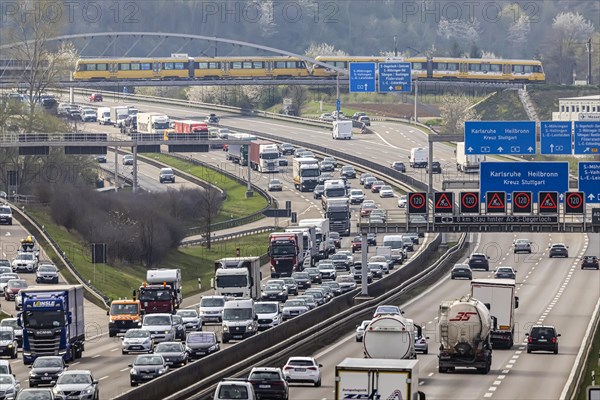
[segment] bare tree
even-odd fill
[[[479,20],[475,18],[469,21],[464,21],[460,19],[451,19],[441,18],[438,24],[437,34],[442,37],[448,40],[454,39],[461,42],[465,42],[471,44],[476,43],[479,39],[481,31],[481,28]]]
[[[461,94],[456,96],[448,95],[443,96],[440,107],[441,117],[443,120],[444,132],[452,134],[460,133],[464,133],[464,122],[479,119],[470,101],[467,96]]]
[[[202,213],[201,216],[203,223],[206,240],[206,245],[207,249],[211,249],[212,233],[212,224],[218,212],[223,199],[220,191],[213,188],[205,188],[200,198],[198,206]]]
[[[345,56],[347,55],[344,51],[340,50],[336,50],[334,46],[326,43],[321,43],[317,44],[313,42],[309,46],[305,51],[305,56],[309,57],[314,58],[320,55],[323,56]]]

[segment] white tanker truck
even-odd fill
[[[415,335],[415,328],[413,320],[407,319],[402,316],[385,314],[376,318],[369,324],[365,330],[363,339],[364,353],[367,358],[384,359],[415,359],[416,355],[414,347]]]
[[[440,349],[438,357],[439,361],[439,373],[454,371],[455,367],[461,367],[476,368],[481,374],[487,374],[490,370],[492,358],[492,348],[490,339],[492,327],[492,320],[491,315],[486,305],[480,301],[470,296],[466,296],[455,300],[443,301],[439,308],[439,325]]]

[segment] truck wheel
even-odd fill
[[[117,335],[112,331],[109,331],[109,337],[113,337]]]
[[[444,367],[439,366],[438,368],[438,372],[441,373],[447,373],[448,371],[448,369]]]

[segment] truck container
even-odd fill
[[[141,309],[140,302],[135,299],[122,299],[118,300],[112,300],[109,311],[106,312],[109,317],[108,329],[109,331],[109,337],[113,337],[120,333],[126,333],[128,329],[140,328],[142,323]]]
[[[333,124],[332,131],[332,138],[337,140],[338,139],[345,139],[350,140],[352,137],[352,132],[353,124],[351,120],[343,120],[339,121],[333,121],[332,126]]]
[[[326,208],[327,200],[333,198],[343,198],[347,197],[347,191],[345,182],[341,179],[337,180],[329,180],[325,181],[324,186],[324,190],[321,199],[322,208],[324,209]]]
[[[476,279],[471,281],[471,296],[489,306],[490,313],[492,317],[494,327],[491,332],[491,342],[494,349],[499,348],[512,348],[514,341],[514,313],[516,308],[518,308],[518,297],[515,296],[515,279]]]
[[[363,338],[363,347],[366,358],[387,359],[404,359],[417,358],[414,347],[415,335],[414,331],[415,329],[413,321],[402,316],[384,314],[372,320],[365,330]]]
[[[350,236],[351,218],[350,204],[348,198],[344,197],[345,198],[333,198],[327,200],[324,217],[330,220],[330,231],[337,232],[343,236]]]
[[[164,135],[165,130],[169,129],[169,118],[167,115],[159,113],[152,112],[150,113],[138,113],[137,118],[138,132],[146,134],[157,134]]]
[[[316,226],[316,240],[319,251],[320,258],[328,258],[327,242],[329,235],[329,222],[328,218],[322,218],[318,219],[307,219],[299,220],[298,223],[299,226]]]
[[[304,250],[302,259],[306,260],[309,257],[311,261],[311,265],[315,265],[319,258],[319,248],[317,242],[316,226],[305,226],[291,225],[286,228],[284,232],[298,232],[302,234],[303,240],[303,248]]]
[[[250,162],[253,169],[262,173],[266,173],[279,172],[279,163],[280,153],[277,146],[274,142],[263,140],[255,140],[250,143]]]
[[[456,157],[457,170],[461,172],[468,173],[478,173],[480,168],[480,164],[486,160],[485,155],[479,155],[469,154],[465,150],[465,142],[456,142],[457,147],[455,151]]]
[[[426,168],[428,164],[428,149],[421,147],[416,148],[412,148],[409,157],[409,163],[412,168]]]
[[[116,126],[120,128],[123,126],[125,120],[129,115],[129,110],[127,106],[117,106],[111,108],[111,120],[115,126]]]
[[[491,334],[492,326],[492,320],[490,312],[485,304],[469,295],[459,299],[443,301],[439,307],[438,324],[440,343],[438,358],[438,368],[440,373],[452,372],[457,367],[476,368],[479,373],[486,374],[490,371],[492,356]]]
[[[178,309],[183,299],[181,269],[152,269],[147,271],[146,281],[148,284],[155,285],[166,284],[172,288],[171,294],[173,298],[174,307]]]
[[[365,399],[382,400],[386,399],[397,400],[426,400],[425,394],[419,391],[419,371],[418,360],[384,359],[345,358],[342,362],[335,367],[335,400]]]
[[[301,158],[293,158],[293,180],[296,189],[302,192],[307,191],[313,191],[318,183],[318,178],[320,175],[320,171],[317,159],[310,157],[305,157]]]
[[[214,288],[217,295],[243,298],[260,299],[261,293],[261,289],[260,284],[262,276],[260,268],[261,268],[260,257],[252,256],[248,257],[237,257],[220,259],[215,261],[215,269]]]
[[[52,286],[35,286],[20,290],[19,295],[22,299],[22,311],[18,316],[18,323],[23,329],[23,364],[31,364],[39,356],[62,356],[66,363],[81,357],[84,350],[85,335],[84,306],[84,289],[82,285],[54,285]]]
[[[209,136],[209,132],[208,125],[202,121],[190,120],[178,120],[174,122],[173,131],[172,135],[181,136],[181,135],[193,137],[191,138],[195,139],[204,140],[208,140]]]
[[[226,150],[227,152],[226,159],[238,164],[242,166],[247,166],[248,158],[249,144],[228,144]],[[242,133],[228,133],[228,139],[240,141],[241,140],[250,142],[257,139],[257,137],[253,135]]]
[[[304,252],[303,245],[303,235],[299,232],[276,232],[269,235],[269,254],[271,269],[271,278],[287,277],[291,276],[293,272],[301,271],[304,261],[303,256]]]

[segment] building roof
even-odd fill
[[[600,100],[600,95],[592,95],[590,96],[575,97],[565,98],[561,98],[558,100]]]

